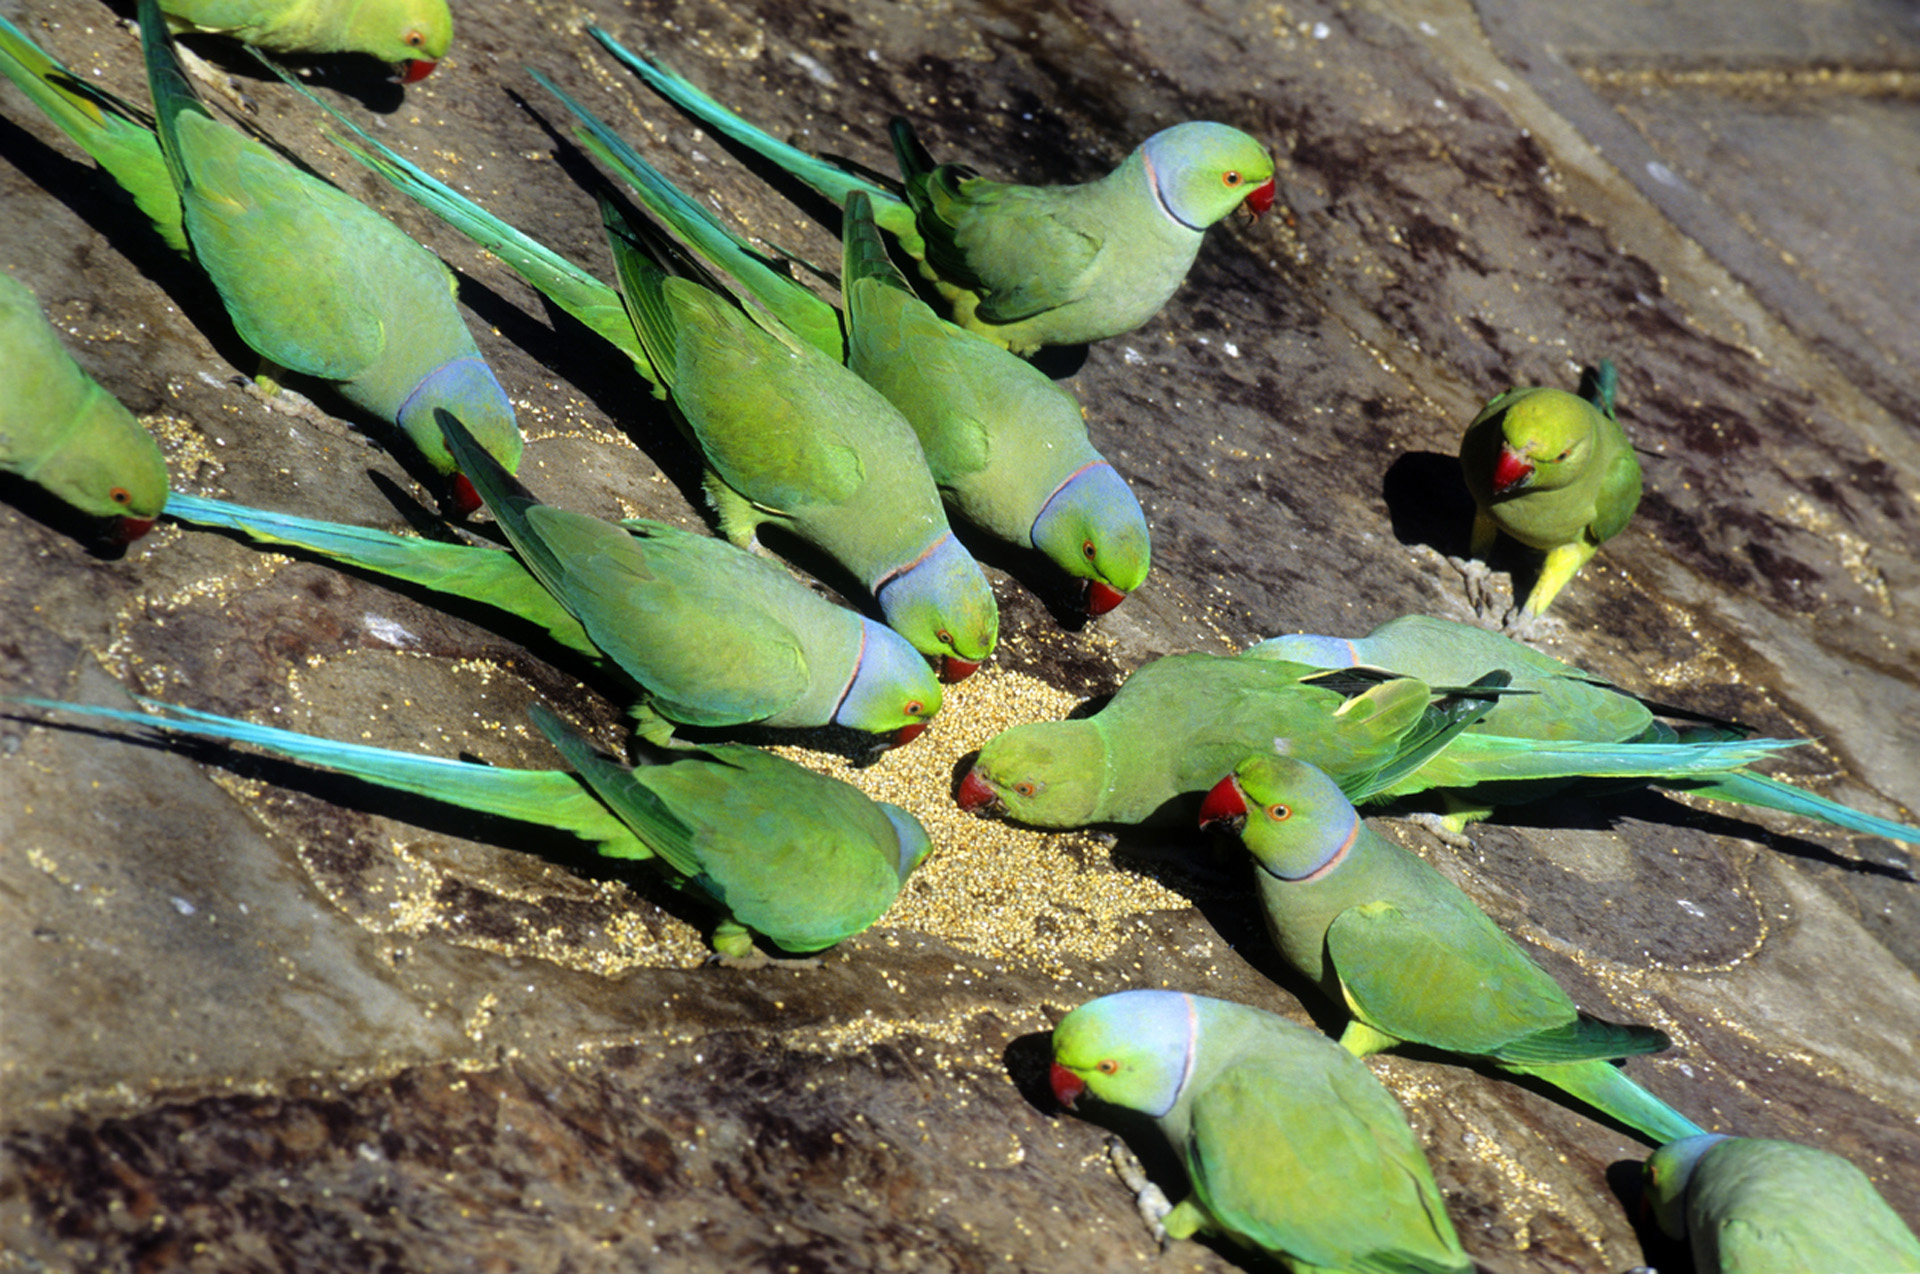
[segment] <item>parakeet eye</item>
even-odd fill
[[[422,48],[425,43],[424,33],[414,30],[406,33],[403,39],[405,44],[411,48]]]
[[[114,503],[125,506],[131,503],[132,493],[124,487],[113,487],[109,493],[109,497]]]
[[[1281,822],[1291,818],[1292,810],[1284,804],[1277,803],[1267,807],[1265,811],[1267,818],[1273,822]]]
[[[1095,1067],[1101,1074],[1112,1075],[1118,1072],[1120,1065],[1116,1059],[1102,1059]]]
[[[1566,461],[1571,454],[1573,448],[1569,447],[1568,449],[1564,450],[1555,457],[1554,463],[1558,463]]]
[[[1097,550],[1095,543],[1091,539],[1087,539],[1081,546],[1083,555],[1088,561],[1092,561],[1096,558]]]
[[[1223,174],[1222,180],[1224,185],[1230,188],[1239,186],[1244,179],[1241,173],[1235,170],[1229,170]]]
[[[1022,780],[1013,784],[1013,790],[1022,797],[1032,797],[1037,790],[1034,782]]]
[[[918,717],[924,714],[925,710],[922,702],[916,699],[908,701],[904,706],[905,714],[912,717]]]
[[[948,630],[942,629],[936,632],[936,638],[941,644],[949,646],[953,645],[953,638]]]

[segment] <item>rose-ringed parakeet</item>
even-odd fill
[[[942,320],[915,294],[888,257],[871,216],[872,201],[863,190],[850,194],[843,224],[845,328],[832,307],[768,262],[655,169],[600,119],[537,71],[533,75],[581,120],[581,141],[628,182],[645,207],[706,263],[723,272],[736,294],[853,370],[887,397],[912,425],[947,506],[1007,542],[1037,549],[1085,585],[1085,606],[1094,615],[1111,609],[1144,580],[1149,564],[1149,534],[1138,501],[1124,481],[1091,445],[1077,401],[1029,363]]]
[[[1057,1099],[1071,1110],[1083,1094],[1153,1119],[1187,1171],[1192,1192],[1163,1218],[1173,1238],[1208,1231],[1274,1256],[1291,1270],[1466,1274],[1475,1268],[1457,1239],[1428,1164],[1399,1104],[1360,1061],[1323,1035],[1261,1010],[1189,993],[1138,989],[1100,997],[1069,1012],[1052,1033],[1051,1087]]]
[[[1307,760],[1334,775],[1357,801],[1384,800],[1434,789],[1474,790],[1475,799],[1495,799],[1539,780],[1584,776],[1613,779],[1718,778],[1793,743],[1769,738],[1683,742],[1548,741],[1479,733],[1471,723],[1501,691],[1475,692],[1470,683],[1438,688],[1416,678],[1360,670],[1331,671],[1248,653],[1233,657],[1191,653],[1158,659],[1136,671],[1099,711],[1083,718],[1016,725],[989,740],[958,788],[958,801],[969,810],[997,809],[1022,822],[1044,827],[1076,827],[1098,822],[1132,823],[1190,811],[1191,800],[1249,754],[1274,750]]]
[[[1079,185],[1029,186],[992,181],[961,164],[935,165],[904,119],[892,121],[891,138],[904,181],[897,191],[807,154],[754,127],[679,76],[632,54],[598,26],[588,32],[654,89],[711,128],[786,170],[840,207],[856,189],[869,195],[879,227],[892,234],[954,308],[953,321],[1023,355],[1043,346],[1084,344],[1131,331],[1156,314],[1185,279],[1206,229],[1243,205],[1257,216],[1272,207],[1274,162],[1261,144],[1240,130],[1212,122],[1181,123],[1148,138],[1105,178]]]
[[[452,409],[509,470],[518,466],[523,441],[505,392],[482,359],[455,304],[453,275],[439,260],[378,213],[214,118],[193,96],[152,0],[141,0],[142,30],[162,152],[180,198],[185,229],[195,258],[212,280],[240,337],[270,364],[331,382],[345,400],[400,427],[437,471],[453,474],[454,466],[433,419],[436,408]],[[468,483],[455,475],[454,505],[463,512],[478,506]]]
[[[1457,684],[1495,666],[1511,674],[1513,694],[1504,695],[1472,729],[1481,732],[1558,741],[1584,739],[1629,742],[1670,742],[1687,735],[1745,733],[1737,727],[1643,699],[1600,677],[1476,625],[1411,614],[1384,623],[1362,638],[1298,635],[1273,638],[1249,648],[1245,655],[1292,661],[1329,669],[1364,667],[1387,670],[1436,684]],[[1920,844],[1920,828],[1872,816],[1765,775],[1742,769],[1711,776],[1652,776],[1653,786],[1797,814],[1860,833]],[[1484,813],[1487,807],[1464,801],[1463,813]],[[1662,717],[1679,717],[1683,726],[1676,732]]]
[[[414,84],[429,75],[452,44],[452,17],[446,0],[159,0],[171,31],[221,34],[277,53],[363,53],[397,65],[400,80]]]
[[[823,950],[870,927],[891,905],[905,879],[931,853],[931,842],[917,819],[899,807],[873,801],[855,787],[755,748],[733,743],[643,749],[643,764],[632,769],[606,756],[542,705],[532,705],[531,717],[573,770],[515,770],[331,740],[142,699],[158,715],[32,698],[13,698],[6,702],[141,725],[165,732],[251,745],[278,756],[346,773],[371,783],[482,813],[551,828],[591,842],[604,857],[658,861],[678,887],[690,890],[722,915],[711,941],[722,958],[756,963],[752,933],[796,954]]]
[[[168,474],[158,445],[127,409],[80,368],[63,346],[30,290],[10,276],[0,273],[0,388],[0,469],[39,485],[83,514],[111,522],[107,538],[122,545],[147,532],[168,497]]]
[[[1920,1270],[1920,1240],[1854,1164],[1830,1152],[1784,1140],[1703,1135],[1670,1143],[1655,1151],[1645,1163],[1644,1194],[1663,1233],[1689,1243],[1696,1274],[1876,1274]]]
[[[23,31],[0,15],[0,68],[33,102],[125,190],[168,246],[184,254],[189,251],[178,195],[154,131],[131,104],[84,81],[38,47]]]
[[[1666,1049],[1671,1040],[1653,1028],[1614,1024],[1580,1013],[1564,990],[1454,884],[1422,859],[1371,830],[1333,780],[1311,764],[1284,755],[1250,756],[1212,788],[1201,808],[1200,825],[1238,835],[1256,862],[1256,881],[1270,936],[1287,961],[1353,1014],[1340,1042],[1359,1056],[1407,1042],[1474,1057],[1555,1085],[1660,1145],[1703,1130],[1626,1077],[1611,1060]]]
[[[535,628],[621,683],[636,700],[635,718],[645,728],[675,723],[714,727],[751,723],[799,728],[836,724],[882,734],[901,744],[916,736],[941,703],[941,688],[922,658],[891,630],[826,601],[775,563],[709,537],[640,518],[614,524],[510,495],[498,498],[483,485],[489,504],[506,504],[521,536],[561,587],[552,592],[519,553],[320,521],[175,492],[168,514],[189,525],[235,531],[259,543],[291,547],[357,569],[498,609]]]
[[[1476,505],[1469,554],[1483,563],[1501,533],[1546,554],[1537,579],[1519,615],[1522,624],[1544,613],[1550,603],[1602,544],[1625,528],[1642,495],[1642,470],[1613,410],[1617,374],[1611,361],[1602,361],[1579,395],[1548,387],[1512,388],[1491,399],[1467,427],[1459,451],[1464,478]]]

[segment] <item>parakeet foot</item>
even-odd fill
[[[1477,618],[1483,618],[1505,606],[1505,602],[1496,595],[1492,582],[1493,572],[1482,560],[1449,556],[1446,560],[1462,577],[1465,600]]]
[[[1407,820],[1425,829],[1447,845],[1458,850],[1466,850],[1472,848],[1472,843],[1459,822],[1455,821],[1454,816],[1431,812],[1416,812],[1406,816]]]
[[[1116,1174],[1135,1195],[1135,1207],[1143,1222],[1156,1241],[1164,1246],[1169,1237],[1164,1219],[1175,1210],[1164,1192],[1148,1178],[1137,1156],[1118,1138],[1110,1138],[1107,1144],[1109,1161]]]
[[[754,970],[767,968],[816,969],[823,967],[823,963],[818,957],[773,957],[756,947],[749,947],[747,953],[729,952],[715,952],[709,962],[725,968],[748,970]]]
[[[1566,624],[1559,618],[1523,609],[1511,610],[1502,618],[1501,629],[1504,634],[1516,640],[1526,642],[1537,642],[1565,634]]]

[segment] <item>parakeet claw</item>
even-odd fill
[[[709,959],[709,963],[725,968],[745,970],[755,970],[767,968],[816,969],[823,967],[823,963],[818,957],[773,957],[756,947],[749,947],[746,954],[716,951]]]
[[[1134,1192],[1136,1210],[1155,1240],[1164,1246],[1169,1238],[1164,1220],[1173,1210],[1173,1206],[1161,1189],[1148,1178],[1137,1156],[1120,1140],[1111,1137],[1107,1144],[1109,1161],[1117,1176]]]
[[[1462,576],[1465,599],[1476,617],[1483,619],[1496,610],[1504,607],[1506,603],[1496,597],[1492,582],[1493,573],[1484,562],[1471,558],[1450,556],[1445,560]]]
[[[1463,829],[1450,816],[1432,812],[1417,812],[1406,816],[1408,821],[1423,827],[1444,843],[1458,850],[1469,850],[1472,846],[1472,842]]]

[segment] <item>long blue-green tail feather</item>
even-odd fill
[[[736,293],[764,327],[767,315],[838,362],[844,361],[845,348],[840,316],[833,306],[790,277],[784,266],[755,251],[707,210],[670,181],[596,115],[538,71],[528,67],[528,73],[559,100],[582,124],[576,133],[584,146],[630,185],[647,211],[671,228],[695,254],[737,283]]]
[[[169,517],[195,526],[235,531],[257,542],[296,548],[359,569],[498,608],[546,631],[557,643],[602,665],[607,661],[575,617],[565,609],[513,554],[497,549],[449,543],[256,509],[173,491],[166,511]]]
[[[1507,1071],[1534,1076],[1559,1088],[1620,1123],[1641,1133],[1657,1146],[1706,1131],[1627,1076],[1621,1069],[1608,1061],[1594,1060],[1580,1063],[1540,1066],[1505,1065]]]
[[[1407,795],[1436,786],[1470,790],[1475,784],[1568,778],[1637,778],[1648,781],[1719,777],[1785,749],[1802,745],[1802,741],[1762,738],[1663,743],[1564,742],[1464,733],[1430,762],[1391,789],[1394,795]],[[1380,794],[1378,789],[1362,794],[1358,799]]]
[[[212,115],[199,100],[178,58],[157,0],[139,0],[137,12],[150,91],[155,108],[155,128],[163,157],[176,189],[184,196],[192,184],[181,154],[178,122],[181,114],[198,113],[212,120]]]
[[[83,81],[41,49],[16,25],[0,16],[0,68],[43,112],[129,193],[166,243],[179,252],[189,252],[178,195],[154,130],[130,104]]]
[[[1748,771],[1737,772],[1684,781],[1655,780],[1655,786],[1733,802],[1760,806],[1807,817],[1852,831],[1920,846],[1920,828],[1859,812],[1837,802],[1770,777]]]
[[[133,724],[167,732],[254,746],[285,758],[341,772],[387,788],[429,798],[469,810],[515,819],[567,832],[596,844],[602,854],[643,859],[652,853],[570,772],[553,770],[515,770],[335,741],[142,698],[137,700],[161,715],[36,698],[10,697],[3,702]]]
[[[775,138],[741,118],[676,73],[648,62],[627,50],[602,28],[589,26],[589,34],[658,93],[717,132],[780,167],[840,207],[854,190],[864,190],[875,202],[876,221],[889,232],[901,235],[915,234],[912,212],[896,193]]]
[[[359,140],[353,141],[334,135],[333,141],[356,160],[500,260],[560,308],[626,354],[649,381],[655,378],[632,329],[616,288],[604,282],[446,185],[379,141],[272,60],[261,58],[279,77],[327,113]]]

